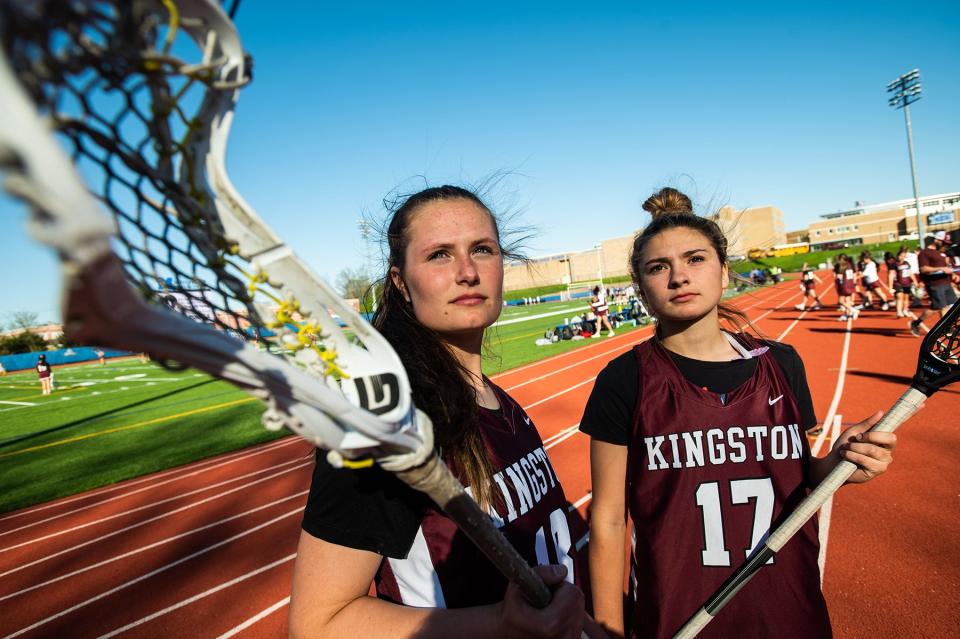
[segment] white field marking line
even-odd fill
[[[848,319],[846,323],[846,330],[835,392],[827,413],[822,425],[822,431],[818,436],[811,451],[812,455],[818,456],[824,444],[829,427],[832,423],[842,395],[847,367],[849,348],[852,332],[851,334],[852,319]]]
[[[36,403],[25,402],[9,401],[0,401],[0,404],[19,406],[27,407],[28,406],[36,406]]]
[[[221,525],[282,503],[309,494],[309,489],[294,494],[219,520],[151,543],[101,561],[58,576],[0,597],[1,602],[57,582],[135,555],[210,528]]]
[[[142,522],[140,522],[73,546],[21,565],[0,574],[0,578],[44,562],[56,557],[93,544],[142,526],[148,523],[154,522],[176,513],[213,500],[253,485],[273,478],[272,476],[244,486],[233,489],[219,495],[213,496],[195,504],[157,516]]]
[[[585,380],[547,397],[522,407],[524,410],[528,410],[534,407],[565,394],[579,387],[592,382],[596,379],[596,375]]]
[[[136,484],[149,483],[149,485],[58,514],[8,531],[0,532],[0,536],[47,522],[142,492],[153,488],[184,479],[239,461],[300,441],[300,438],[286,438],[275,442],[270,442],[256,451],[240,451],[187,466],[160,472],[135,480],[106,488],[92,494],[104,493],[122,490]],[[57,501],[0,518],[0,522],[55,507],[92,496],[90,492],[69,498]],[[184,474],[158,481],[160,477],[181,472]]]
[[[566,309],[533,315],[520,317],[498,321],[490,326],[493,327],[509,325],[553,316],[566,314],[568,315],[575,314],[579,307],[574,306]],[[586,310],[586,304],[582,307]]]
[[[820,571],[820,582],[822,588],[823,582],[826,556],[830,525],[831,521],[833,496],[831,495],[822,505],[820,509],[819,522],[819,537],[820,547],[818,559],[818,563]],[[831,442],[835,442],[839,434],[841,423],[841,415],[837,414],[834,418],[830,436]]]
[[[24,526],[18,530],[56,519],[147,490],[155,486],[160,486],[205,472],[283,447],[302,441],[299,437],[285,437],[285,438],[261,444],[255,451],[241,450],[179,467],[161,471],[136,479],[97,489],[34,507],[8,514],[0,518],[0,522],[56,507],[100,494],[113,492],[148,482],[157,482],[86,506],[83,506]],[[161,477],[184,473],[171,479],[159,481]],[[7,533],[0,533],[1,537]]]
[[[69,396],[64,396],[61,394],[56,394],[49,399],[40,402],[35,405],[41,407],[52,406],[56,407],[58,400],[69,399],[85,399],[94,396],[101,396],[109,394],[129,392],[129,388],[125,386],[118,389],[110,390],[93,390],[87,395],[80,394],[79,392],[73,393]],[[65,390],[72,390],[78,387],[95,389],[95,384],[91,382],[88,384],[82,385],[78,384],[64,388],[59,389],[61,393]],[[3,413],[26,408],[27,407],[19,407],[0,409],[0,413]]]
[[[623,345],[618,347],[601,353],[555,370],[549,373],[539,376],[518,384],[503,389],[508,392],[543,379],[550,377],[555,374],[577,367],[582,364],[614,353],[623,348]],[[643,336],[640,340],[631,344],[631,346],[641,343],[651,338],[652,334]]]
[[[265,572],[290,561],[296,558],[296,552],[285,557],[235,578],[149,615],[108,633],[101,635],[96,639],[108,639],[162,616],[198,601],[233,586],[259,574]]]
[[[258,622],[278,610],[287,606],[290,601],[290,597],[288,596],[260,612],[238,625],[217,637],[217,639],[228,639],[232,637]]]
[[[52,621],[120,591],[140,582],[150,578],[197,557],[278,522],[289,517],[302,513],[302,509],[296,509],[255,527],[162,566],[149,572],[132,579],[63,610],[42,619],[5,637],[4,639],[11,639],[31,631]],[[295,557],[294,553],[278,563],[282,563]]]
[[[48,539],[59,536],[172,501],[214,488],[218,488],[230,483],[298,462],[300,460],[293,460],[269,469],[264,469],[192,491],[164,500],[130,509],[89,522],[58,531],[4,548],[0,549],[0,553],[36,543]],[[213,500],[299,469],[314,462],[310,460],[251,482],[227,490],[134,524],[113,532],[103,534],[94,539],[74,547],[75,548],[99,541],[119,533],[197,506]],[[32,563],[38,563],[63,553],[71,549],[47,555],[42,559]],[[15,570],[0,573],[1,577]]]

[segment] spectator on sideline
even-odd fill
[[[41,354],[38,358],[35,368],[41,383],[42,395],[48,395],[52,393],[53,387],[53,375],[52,368],[48,363],[44,354]]]
[[[919,276],[925,287],[930,301],[930,308],[923,310],[918,318],[909,323],[910,332],[915,336],[920,337],[920,324],[934,311],[938,311],[942,317],[957,300],[957,296],[952,284],[955,277],[950,266],[941,251],[945,241],[946,235],[944,231],[937,231],[934,236],[926,238],[926,248],[918,255]]]

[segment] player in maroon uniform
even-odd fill
[[[953,286],[953,281],[957,277],[947,257],[942,254],[947,238],[945,231],[937,231],[934,236],[926,238],[926,248],[918,254],[919,278],[923,283],[930,300],[930,307],[922,311],[918,317],[909,323],[909,329],[914,336],[920,337],[920,325],[930,314],[937,312],[942,317],[957,300],[957,296]]]
[[[742,333],[747,316],[719,302],[729,282],[726,261],[726,240],[716,223],[693,215],[689,199],[674,189],[664,189],[643,203],[655,219],[635,238],[630,267],[639,291],[658,324],[654,337],[612,361],[599,376],[580,424],[590,437],[593,498],[591,513],[590,568],[595,618],[613,634],[624,635],[623,607],[625,512],[634,526],[630,588],[633,604],[625,635],[632,637],[671,637],[764,538],[775,522],[792,509],[841,458],[860,465],[851,481],[862,482],[886,470],[895,441],[894,435],[863,432],[880,418],[880,413],[845,431],[826,458],[812,459],[803,430],[816,423],[801,360],[793,348]],[[755,637],[806,638],[831,636],[831,626],[819,583],[817,522],[812,521],[722,609],[700,637]],[[737,331],[722,330],[723,320]]]
[[[800,303],[794,307],[800,311],[806,310],[806,301],[811,298],[813,301],[809,310],[819,310],[822,306],[821,301],[816,291],[816,284],[823,282],[813,269],[808,267],[807,263],[804,263],[801,270],[801,288],[803,295]]]
[[[590,306],[596,317],[596,330],[593,337],[598,337],[603,327],[608,329],[607,337],[613,337],[615,333],[613,326],[610,321],[608,316],[609,306],[606,300],[606,292],[598,286],[595,286],[592,291]]]
[[[365,470],[334,469],[318,454],[299,545],[290,608],[291,636],[366,637],[579,637],[585,619],[583,594],[576,585],[576,548],[570,537],[567,519],[568,503],[536,430],[521,407],[481,373],[481,347],[485,329],[497,319],[501,310],[504,251],[493,215],[476,195],[459,187],[443,186],[411,195],[393,214],[387,233],[390,269],[384,280],[384,294],[372,322],[393,345],[408,372],[416,405],[431,417],[440,454],[515,547],[540,573],[554,592],[552,603],[542,611],[531,607],[456,526],[425,497],[378,467]],[[372,582],[376,582],[376,596],[367,595]]]
[[[911,316],[910,310],[910,295],[911,287],[918,284],[917,276],[913,271],[912,267],[906,258],[909,250],[905,247],[901,247],[896,258],[894,258],[892,264],[888,266],[888,285],[895,293],[897,317],[906,317]]]
[[[852,259],[846,255],[842,255],[839,263],[838,282],[838,296],[841,309],[841,315],[837,320],[842,321],[849,319],[857,320],[859,314],[859,309],[854,306],[854,293],[856,292],[858,272]]]
[[[42,395],[48,395],[52,393],[53,387],[53,375],[52,368],[48,363],[45,355],[41,354],[38,358],[35,368],[38,374],[39,379],[41,383]]]

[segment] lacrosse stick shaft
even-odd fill
[[[538,608],[545,608],[551,600],[551,592],[541,579],[493,524],[490,518],[466,492],[464,488],[438,456],[433,455],[427,462],[418,467],[395,473],[409,486],[426,494],[443,510],[489,559],[505,577],[519,586],[524,597],[530,604]]]
[[[763,546],[756,549],[751,557],[729,578],[718,589],[675,635],[673,639],[690,639],[696,636],[743,586],[786,544],[853,473],[857,468],[856,464],[845,460],[838,463],[827,476],[797,507],[785,521],[768,537]],[[893,432],[918,410],[927,397],[922,391],[910,386],[876,425],[869,430],[878,432]]]

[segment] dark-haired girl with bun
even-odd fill
[[[590,436],[593,501],[591,508],[590,569],[595,618],[614,636],[671,637],[791,509],[843,458],[859,465],[850,482],[864,482],[886,470],[896,441],[892,434],[866,432],[881,416],[880,412],[845,431],[825,458],[813,458],[803,431],[817,423],[802,363],[794,348],[747,333],[749,322],[743,313],[720,302],[728,283],[727,241],[715,222],[695,215],[689,197],[666,187],[643,203],[654,219],[635,238],[630,258],[633,279],[647,308],[657,320],[656,335],[610,363],[598,377],[579,428]],[[817,524],[812,521],[724,607],[700,636],[729,638],[775,637],[794,638],[830,637],[831,627],[820,585]],[[625,616],[623,594],[627,514],[633,526],[629,595]]]
[[[481,372],[481,348],[484,332],[501,314],[504,253],[495,217],[477,195],[460,187],[442,186],[412,194],[393,212],[387,231],[390,267],[383,281],[383,296],[372,323],[393,345],[408,372],[415,404],[431,417],[438,452],[524,558],[534,565],[553,592],[553,601],[542,611],[531,607],[463,533],[430,500],[378,467],[362,470],[335,469],[318,453],[299,544],[290,607],[291,637],[458,637],[533,637],[579,639],[585,619],[583,594],[577,586],[577,551],[567,526],[568,503],[537,431],[524,410]]]

